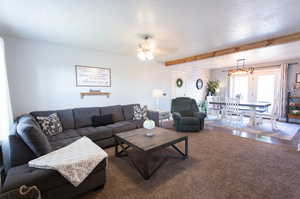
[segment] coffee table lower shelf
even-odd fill
[[[126,156],[135,168],[145,180],[146,180],[150,179],[157,170],[170,158],[183,159],[183,160],[188,158],[188,137],[186,136],[168,143],[163,144],[151,149],[152,150],[142,150],[133,145],[129,142],[128,141],[117,136],[115,136],[115,156],[118,157],[122,157]],[[158,165],[150,169],[150,160],[151,154],[155,151],[161,150],[167,148],[167,147],[171,147],[181,155],[177,156],[164,156],[163,160],[162,160],[157,164],[155,165]],[[128,153],[128,149],[131,149],[129,148],[133,148],[138,150],[143,160],[143,164],[142,166],[136,163],[136,162],[132,156]],[[180,142],[185,142],[184,148],[184,152],[179,149],[176,145],[176,144]],[[121,148],[120,152],[119,148]]]

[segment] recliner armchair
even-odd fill
[[[199,112],[199,109],[195,100],[187,97],[180,97],[172,100],[171,107],[171,111],[173,118],[174,122],[174,126],[176,130],[177,131],[186,132],[199,131],[203,129],[204,127],[204,119],[207,115],[205,113]]]

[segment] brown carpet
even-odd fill
[[[113,148],[106,149],[109,155],[107,174],[107,183],[103,189],[86,194],[82,199],[167,199],[165,198],[180,199],[237,199],[241,198],[266,199],[300,199],[300,152],[289,146],[269,144],[228,134],[215,130],[205,130],[200,133],[189,133],[190,158],[186,160],[172,160],[167,163],[149,180],[145,181],[133,167],[124,159],[114,157]]]

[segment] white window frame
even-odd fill
[[[11,106],[9,91],[8,80],[7,75],[7,71],[5,59],[5,54],[4,41],[0,36],[0,100],[0,128],[0,142],[6,138],[9,134],[10,127],[13,121]]]
[[[233,96],[233,90],[235,86],[234,83],[235,82],[234,79],[235,77],[242,76],[247,76],[248,78],[248,91],[249,89],[250,81],[249,81],[250,79],[248,74],[247,73],[244,73],[240,74],[234,74],[230,76],[229,83],[229,94],[228,96],[232,98],[234,98],[237,96]],[[248,93],[247,99],[249,100],[249,90]]]
[[[274,87],[275,87],[274,97],[275,101],[278,97],[279,92],[280,72],[280,68],[278,67],[267,67],[263,68],[256,68],[253,73],[253,74],[244,73],[240,74],[233,74],[230,76],[229,85],[229,95],[227,96],[234,97],[236,96],[233,96],[234,83],[233,78],[237,76],[248,76],[248,101],[257,101],[257,90],[258,86],[257,83],[257,79],[259,75],[266,75],[271,74],[275,75],[275,83]]]

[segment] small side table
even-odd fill
[[[160,128],[162,126],[162,122],[165,120],[169,120],[171,115],[169,111],[159,111],[159,122]]]

